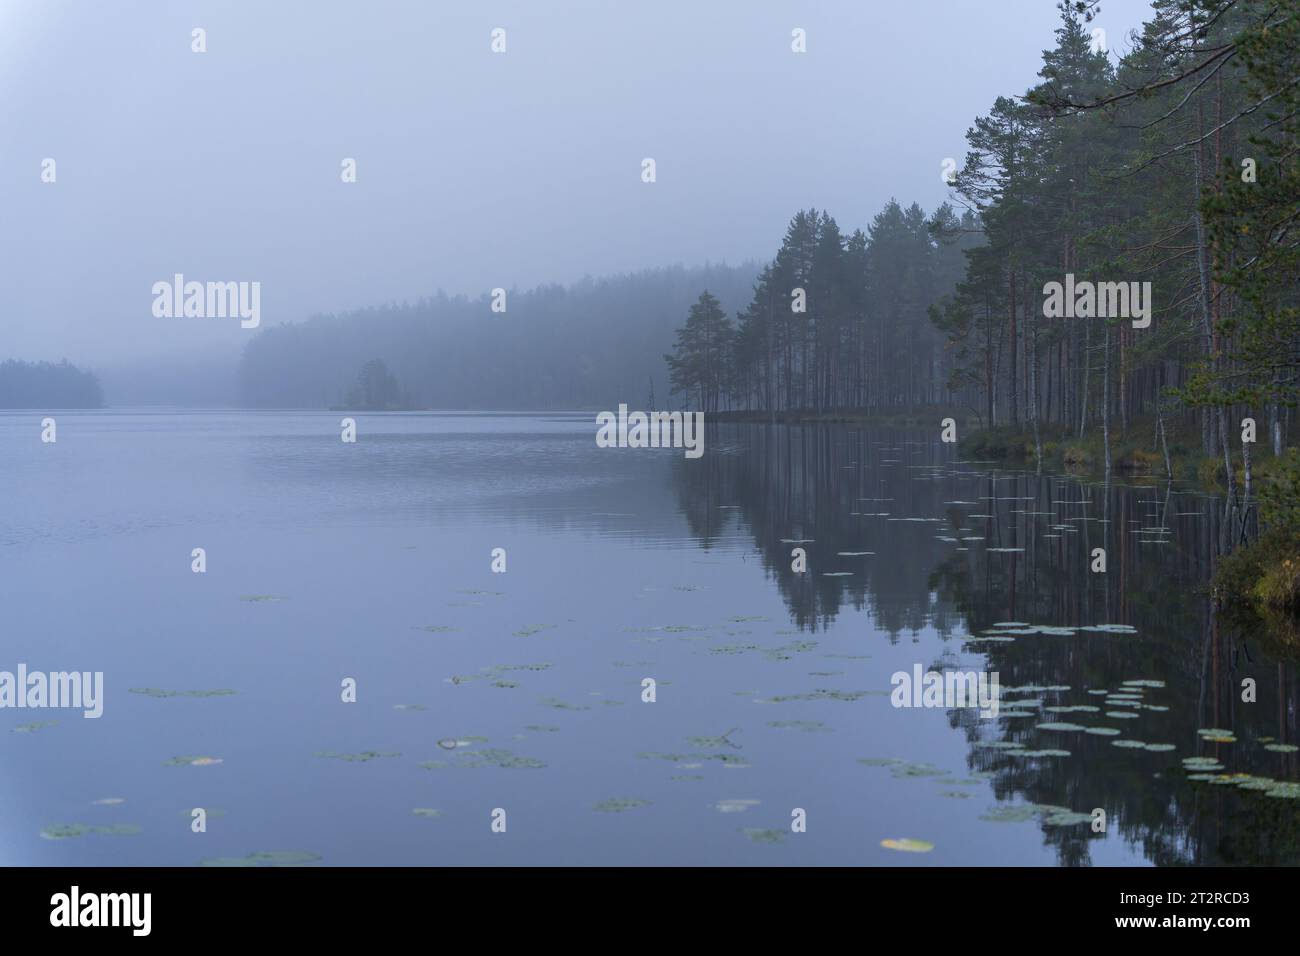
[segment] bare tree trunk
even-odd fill
[[[1083,357],[1080,396],[1080,408],[1078,437],[1082,440],[1084,433],[1087,419],[1090,364],[1090,322],[1084,319],[1084,330]]]
[[[1104,336],[1104,368],[1102,397],[1101,401],[1104,445],[1105,473],[1108,480],[1112,467],[1112,458],[1110,434],[1110,395],[1109,391],[1110,383],[1110,343],[1111,331],[1109,322],[1103,320],[1105,329]]]
[[[1166,467],[1167,477],[1172,481],[1173,475],[1171,461],[1169,453],[1162,411],[1158,399],[1156,404],[1158,431]]]
[[[1035,446],[1036,464],[1036,473],[1042,475],[1042,447],[1039,428],[1037,367],[1038,363],[1037,336],[1037,312],[1028,307],[1029,339],[1029,349],[1030,353],[1028,361],[1029,392],[1027,408],[1031,419]]]
[[[1251,448],[1251,442],[1242,441],[1242,446],[1244,481],[1244,489],[1242,507],[1242,538],[1246,537],[1249,512],[1253,489],[1253,478]],[[1247,416],[1253,416],[1252,412],[1248,407]]]

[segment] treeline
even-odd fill
[[[758,266],[712,265],[698,268],[673,267],[562,286],[506,292],[504,312],[494,312],[489,295],[473,300],[440,294],[411,304],[399,304],[264,328],[244,347],[239,372],[241,404],[252,407],[321,408],[349,404],[366,363],[379,359],[392,380],[382,385],[408,407],[502,409],[616,408],[621,401],[641,408],[653,390],[660,405],[666,400],[668,388],[661,357],[672,341],[673,327],[703,287],[712,288],[728,306],[744,302]]]
[[[1167,415],[1192,425],[1205,456],[1223,456],[1231,484],[1234,444],[1250,469],[1250,442],[1241,443],[1242,419],[1257,417],[1259,437],[1280,454],[1296,392],[1298,363],[1296,219],[1300,214],[1300,179],[1296,162],[1300,5],[1262,0],[1156,0],[1152,19],[1117,66],[1103,53],[1086,24],[1096,7],[1090,2],[1063,3],[1055,48],[1045,54],[1039,83],[1019,98],[999,98],[967,133],[969,150],[953,188],[978,219],[982,243],[969,251],[967,271],[956,292],[933,311],[956,363],[950,384],[956,398],[981,409],[988,423],[1026,424],[1055,423],[1081,436],[1092,426],[1102,429],[1109,468],[1112,430],[1126,431],[1137,416],[1155,418],[1163,436]],[[1044,285],[1071,275],[1079,282],[1151,282],[1153,305],[1151,327],[1135,328],[1127,315],[1043,319]]]
[[[72,366],[66,359],[58,363],[44,362],[32,363],[10,359],[0,363],[0,408],[99,408],[103,406],[103,396],[100,384],[95,373]]]
[[[1045,52],[1039,82],[1017,97],[1000,97],[966,134],[968,153],[950,172],[953,201],[930,216],[891,203],[866,230],[845,236],[832,218],[814,210],[796,215],[775,258],[761,273],[750,304],[732,320],[706,294],[691,311],[668,361],[674,387],[707,409],[894,411],[933,404],[1031,434],[1041,468],[1044,428],[1057,439],[1101,433],[1108,473],[1113,436],[1140,424],[1147,442],[1162,448],[1167,470],[1171,429],[1223,464],[1230,506],[1244,527],[1252,508],[1252,446],[1283,453],[1300,387],[1300,1],[1288,0],[1155,0],[1151,21],[1131,36],[1132,50],[1115,63],[1091,26],[1096,0],[1063,0],[1054,47]],[[1150,301],[1115,309],[1070,300],[1062,316],[1046,310],[1048,283],[1141,292],[1150,283]]]
[[[929,218],[916,203],[906,208],[892,200],[867,228],[845,234],[827,211],[799,211],[792,219],[774,259],[760,272],[748,303],[732,320],[709,293],[700,297],[678,334],[673,354],[666,356],[674,391],[686,394],[704,410],[821,411],[850,408],[888,414],[947,402],[956,367],[928,313],[932,304],[954,289],[966,266],[965,252],[980,242],[974,214],[959,215],[946,203]],[[935,236],[951,234],[953,241],[939,242]]]

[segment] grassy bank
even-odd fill
[[[1055,426],[1040,428],[1044,468],[1100,476],[1105,471],[1105,445],[1100,427],[1092,425],[1081,439],[1075,430]],[[1227,491],[1226,472],[1222,457],[1207,457],[1202,452],[1199,432],[1167,423],[1166,439],[1173,478],[1212,491]],[[1113,474],[1167,478],[1164,452],[1156,436],[1155,422],[1149,419],[1130,423],[1127,432],[1113,431],[1111,437],[1111,465]],[[958,443],[963,458],[1030,465],[1036,460],[1033,431],[1022,427],[998,427],[967,432]],[[1252,471],[1255,484],[1265,483],[1273,477],[1278,464],[1266,443],[1258,442],[1252,446]],[[1239,444],[1233,448],[1233,463],[1238,489],[1245,483]]]

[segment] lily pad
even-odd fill
[[[727,813],[746,812],[750,807],[759,805],[760,801],[755,799],[725,799],[717,802],[714,806],[720,812]]]
[[[34,733],[46,728],[57,725],[57,721],[38,721],[19,725],[11,729],[11,733]]]
[[[374,759],[400,757],[401,753],[393,752],[364,751],[355,753],[321,752],[317,752],[315,756],[323,758],[343,760],[349,762],[367,762]]]
[[[119,836],[139,834],[142,828],[134,824],[95,825],[91,824],[73,823],[75,824],[60,824],[48,826],[41,830],[40,835],[44,839],[58,840],[75,838],[90,834]]]
[[[601,812],[622,812],[644,806],[650,805],[650,802],[636,798],[610,798],[594,804],[593,809]]]
[[[898,839],[886,839],[881,841],[882,847],[898,851],[918,853],[931,852],[934,848],[934,844],[927,841],[908,838],[900,838]]]
[[[300,866],[320,861],[321,857],[312,853],[301,851],[262,851],[248,854],[244,857],[222,857],[202,860],[200,865],[207,867],[269,867]]]
[[[164,762],[165,766],[179,766],[183,765],[198,766],[207,766],[223,763],[223,758],[207,756],[191,756],[187,755],[174,757]]]

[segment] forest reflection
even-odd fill
[[[987,772],[1000,799],[1015,794],[1032,803],[1105,809],[1108,823],[1156,864],[1280,864],[1300,862],[1300,804],[1243,784],[1251,780],[1297,780],[1297,732],[1296,651],[1266,633],[1248,632],[1218,619],[1208,591],[1222,516],[1218,498],[1167,483],[1115,478],[1107,482],[964,462],[932,432],[825,425],[721,425],[709,438],[713,452],[702,460],[673,466],[678,504],[697,540],[706,547],[740,527],[749,537],[799,629],[813,632],[830,627],[846,608],[868,613],[880,635],[894,644],[931,629],[952,649],[979,650],[1015,699],[1037,698],[1039,706],[1084,708],[1095,725],[1122,725],[1123,738],[1090,732],[1055,735],[1069,757],[1031,760],[1013,751],[1044,745],[1037,725],[1055,714],[981,721],[972,710],[949,711],[950,724],[967,736],[969,770]],[[1087,865],[1092,834],[1087,826],[1042,827],[1064,865]],[[1085,632],[979,638],[1010,623],[1063,628],[1130,625],[1136,633]],[[1111,719],[1118,702],[1140,708],[1141,720]],[[1186,757],[1222,764],[1198,780]],[[795,548],[806,549],[807,571],[793,571]],[[1097,548],[1105,551],[1106,572],[1092,571]],[[1161,684],[1149,689],[1123,685],[1134,681]],[[1176,747],[1153,754],[1141,744]]]

